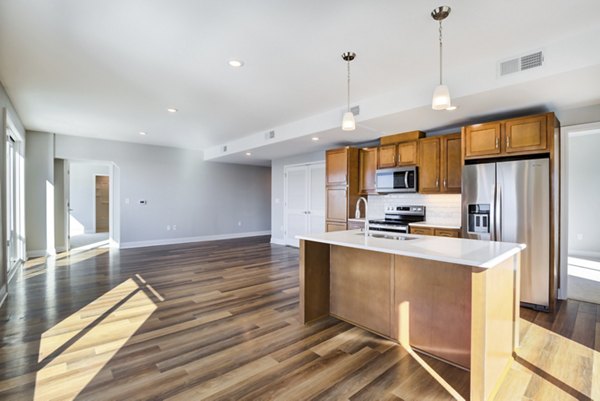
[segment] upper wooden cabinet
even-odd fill
[[[508,120],[505,124],[505,153],[511,153],[529,151],[543,151],[547,150],[547,140],[546,115],[537,116]]]
[[[419,192],[424,193],[461,193],[461,175],[462,171],[461,150],[461,134],[451,134],[443,136],[433,137],[420,140],[419,149]]]
[[[482,156],[487,155],[497,155],[501,153],[501,123],[487,123],[485,124],[479,124],[465,127],[464,130],[465,152],[466,157]]]
[[[355,205],[358,198],[359,172],[359,150],[356,148],[345,147],[343,148],[328,150],[326,154],[326,227],[327,231],[346,229],[348,216],[354,216],[355,210]]]
[[[364,195],[372,194],[376,193],[375,181],[378,158],[378,150],[375,146],[374,148],[364,148],[359,150],[359,194]]]
[[[449,193],[461,193],[462,179],[461,181],[462,173],[461,144],[461,134],[457,133],[441,137],[441,166],[442,192]]]
[[[397,160],[396,159],[397,148],[395,144],[387,145],[378,147],[378,157],[377,168],[391,168],[396,167]]]
[[[397,165],[400,166],[418,165],[418,141],[410,141],[408,142],[399,143],[397,147]]]
[[[435,193],[440,192],[440,165],[441,141],[440,137],[430,137],[432,138],[421,139],[419,148],[420,154],[419,160],[420,160],[418,175],[419,192],[426,193]]]
[[[462,132],[463,138],[465,159],[471,159],[507,156],[549,152],[549,135],[553,134],[547,127],[553,127],[555,118],[553,113],[536,115],[482,124],[478,124],[464,127]]]
[[[349,148],[341,148],[326,151],[326,185],[346,185],[348,178],[348,152]]]

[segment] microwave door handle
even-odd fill
[[[407,171],[405,172],[404,173],[404,178],[405,188],[408,189],[409,187],[408,182],[408,178],[409,172]]]

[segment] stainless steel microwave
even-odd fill
[[[376,170],[376,192],[381,193],[417,192],[418,184],[417,166],[412,167],[407,167],[383,169]]]

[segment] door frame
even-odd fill
[[[100,175],[109,176],[109,240],[108,242],[110,247],[118,249],[120,248],[120,205],[118,201],[120,194],[120,169],[118,165],[112,161],[81,159],[65,159],[65,162],[69,161],[69,190],[68,203],[70,208],[71,199],[70,186],[70,175],[71,163],[81,163],[103,165],[109,166],[109,174],[98,174]],[[93,201],[94,213],[95,211],[95,194],[94,192]],[[67,219],[70,219],[70,211],[67,210]],[[70,236],[70,227],[68,227],[69,230],[67,234]],[[94,217],[94,230],[95,228],[95,215]],[[95,188],[95,176],[93,188]],[[69,240],[69,250],[71,249]]]
[[[558,291],[558,299],[568,299],[568,266],[569,244],[569,228],[568,219],[569,205],[568,201],[569,195],[569,183],[568,179],[569,171],[569,155],[570,139],[575,136],[585,134],[590,131],[595,131],[600,130],[600,122],[580,124],[561,127],[560,140],[561,145],[560,152],[560,180],[561,184],[560,191],[560,217],[561,221],[560,228],[560,287]]]
[[[284,245],[289,246],[296,246],[288,243],[287,233],[288,229],[287,216],[288,218],[288,180],[287,175],[288,169],[299,167],[307,167],[315,165],[323,165],[325,168],[325,160],[311,162],[301,163],[285,165],[283,170],[284,172],[284,199],[283,222],[284,230],[283,239]],[[307,181],[307,187],[309,186],[310,176]]]
[[[19,269],[19,264],[26,260],[25,251],[25,237],[24,180],[24,138],[17,129],[9,114],[8,110],[4,109],[4,123],[2,135],[2,152],[6,156],[9,137],[9,131],[13,141],[13,148],[15,157],[14,162],[14,193],[11,194],[13,198],[14,229],[15,235],[16,268],[10,270],[9,261],[9,250],[7,245],[8,221],[8,203],[9,187],[7,177],[7,167],[8,160],[3,158],[4,162],[1,169],[2,175],[2,200],[0,203],[2,206],[2,222],[1,227],[3,231],[1,237],[4,241],[1,256],[1,261],[6,270],[6,275],[7,283],[9,283]]]

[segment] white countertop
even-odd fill
[[[296,236],[299,239],[373,251],[400,255],[482,268],[493,268],[501,262],[525,249],[526,245],[513,243],[484,241],[465,239],[415,235],[407,234],[406,237],[413,237],[418,239],[405,241],[380,238],[365,237],[361,230],[351,230]]]
[[[431,222],[423,222],[409,223],[409,226],[433,228],[451,229],[455,229],[457,230],[461,229],[461,226],[459,225],[436,224]]]

